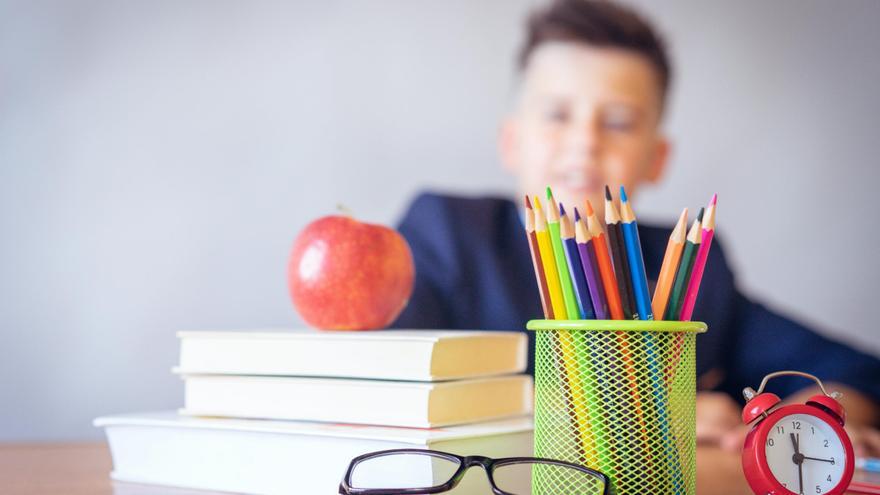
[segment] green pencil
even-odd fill
[[[546,210],[549,230],[553,252],[559,274],[560,283],[562,287],[563,297],[566,309],[569,319],[579,319],[580,312],[575,295],[565,254],[561,238],[559,220],[558,206],[553,197],[550,187],[548,186],[546,191],[549,204]]]
[[[701,225],[705,208],[701,209],[689,232],[682,254],[680,263],[669,298],[669,302],[664,316],[664,320],[679,320],[681,309],[696,255],[701,241]]]
[[[584,450],[581,463],[594,466],[599,465],[607,469],[607,447],[601,415],[603,405],[591,384],[596,383],[594,364],[592,358],[594,354],[590,341],[582,336],[574,337],[566,331],[561,331],[571,339],[574,362],[566,363],[575,369],[575,373],[580,375],[578,380],[580,387],[575,393],[582,394],[586,402],[583,413],[578,415],[580,423],[579,428],[588,441],[583,442]],[[562,287],[564,300],[569,319],[573,320],[581,318],[561,238],[558,205],[553,198],[551,188],[547,186],[547,201],[557,208],[547,207],[548,227]]]

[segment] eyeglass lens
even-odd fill
[[[460,464],[457,460],[453,460],[425,453],[396,453],[366,459],[357,464],[352,472],[351,483],[352,487],[364,489],[423,488],[439,486],[450,480],[458,469]]]
[[[493,475],[496,486],[503,491],[516,495],[533,495],[531,493],[546,493],[542,491],[552,487],[552,493],[602,494],[604,486],[601,480],[585,472],[569,467],[546,463],[534,462],[521,462],[513,464],[504,464],[496,466]],[[533,485],[537,491],[533,492]]]

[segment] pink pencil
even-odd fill
[[[683,302],[679,320],[690,321],[692,317],[702,278],[714,235],[715,223],[715,212],[717,200],[717,194],[714,194],[705,212],[702,227],[702,235],[700,247],[695,258],[691,276]]]

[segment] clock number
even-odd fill
[[[826,479],[827,479],[828,482],[832,482],[832,480],[831,475],[828,475]]]
[[[792,423],[793,429],[798,430],[802,429],[801,428],[801,422],[799,421],[792,421]]]
[[[821,493],[821,490],[819,485],[816,485],[815,488],[816,493]]]
[[[824,440],[824,447],[827,447],[825,448],[829,447],[828,440],[826,440],[828,439]]]
[[[835,458],[833,457],[831,457],[830,460],[832,465],[835,465]]]
[[[769,438],[768,441],[768,446],[772,447],[776,444],[775,443],[773,438]]]
[[[782,434],[784,434],[784,427],[782,426],[777,425],[776,428],[777,433]]]
[[[811,426],[811,434],[815,435],[813,434],[815,434],[815,430],[813,426]]]

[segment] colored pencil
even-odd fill
[[[545,216],[539,199],[536,195],[534,198],[535,216],[535,232],[540,256],[548,286],[548,292],[552,309],[555,319],[566,319],[568,318],[563,298],[561,286],[553,253]]]
[[[596,465],[595,442],[592,432],[588,427],[589,421],[588,398],[584,398],[584,388],[581,381],[581,374],[574,343],[570,331],[560,330],[552,333],[559,343],[553,347],[559,349],[560,354],[557,358],[570,394],[570,399],[567,405],[574,429],[577,435],[576,442],[578,447],[583,454],[583,464]],[[576,310],[569,316],[561,286],[555,250],[551,238],[550,230],[539,199],[536,195],[534,199],[536,227],[542,261],[546,262],[545,269],[556,319],[574,318],[577,314]],[[591,375],[588,368],[583,371],[588,380]],[[558,221],[556,227],[558,242]],[[549,210],[556,211],[552,205]]]
[[[638,231],[637,221],[622,185],[620,191],[621,215],[621,227],[626,247],[626,255],[629,262],[638,319],[652,321],[653,317],[644,263]]]
[[[623,332],[615,332],[619,355],[611,359],[607,359],[615,353],[599,353],[600,363],[606,370],[615,368],[622,362],[625,376],[631,393],[632,414],[614,409],[609,412],[609,420],[618,424],[622,422],[633,428],[637,428],[641,435],[641,452],[651,452],[642,407],[642,399],[639,393],[637,376],[628,340],[630,337]],[[586,200],[586,224],[596,255],[597,263],[611,318],[617,320],[625,319],[616,280],[604,233],[589,200]],[[623,439],[612,436],[608,439],[618,458],[626,458],[632,450],[629,439]],[[617,465],[612,465],[605,473],[613,479]]]
[[[577,285],[583,296],[586,308],[590,311],[590,318],[594,318],[600,314],[593,312],[596,306],[594,288],[590,285],[591,281],[590,274],[594,270],[583,264],[589,261],[583,258],[581,239],[583,226],[578,212],[575,207],[575,225],[573,226],[560,203],[560,221],[561,235],[566,245],[566,254],[572,268],[572,278],[577,281]],[[602,472],[608,473],[613,467],[610,456],[613,451],[610,441],[606,434],[606,415],[600,412],[603,408],[602,400],[595,388],[589,387],[584,391],[587,399],[589,419],[589,426],[594,435],[598,465]],[[580,368],[589,377],[594,377],[598,379],[586,379],[594,383],[601,383],[599,376],[603,370],[600,353],[595,348],[595,344],[588,338],[584,340],[586,347],[577,353]],[[577,267],[580,273],[576,273],[573,267]],[[599,319],[605,319],[602,315]]]
[[[701,244],[694,261],[694,265],[682,306],[680,319],[683,321],[690,321],[693,313],[701,282],[714,235],[715,225],[715,214],[717,199],[717,193],[712,198],[706,210],[704,218],[701,224],[702,229]]]
[[[715,219],[715,212],[718,194],[714,194],[701,220],[701,228],[700,245],[694,260],[693,266],[682,305],[680,320],[685,321],[691,320],[702,277],[714,235]],[[677,374],[676,371],[679,365],[683,348],[683,337],[679,334],[675,340],[672,355],[666,370],[667,383],[675,384],[674,378]]]
[[[622,229],[629,261],[638,319],[645,320],[653,320],[653,316],[640,242],[636,217],[626,195],[625,189],[621,185],[620,192],[621,216]],[[656,335],[645,331],[644,336],[648,373],[654,400],[647,402],[656,414],[656,426],[659,436],[654,438],[655,449],[660,446],[658,454],[666,457],[667,462],[678,465],[680,461],[678,455],[664,438],[669,436],[669,419],[667,410],[665,380],[659,362],[661,358]],[[679,468],[673,480],[675,487],[674,493],[679,493],[681,482]]]
[[[856,468],[869,472],[874,473],[880,473],[880,458],[859,457],[855,459],[855,464]]]
[[[549,185],[546,190],[548,205],[546,212],[547,216],[547,221],[553,253],[555,259],[567,315],[571,319],[577,319],[579,311],[570,275],[561,240],[559,228],[559,214]]]
[[[554,319],[553,305],[547,281],[546,273],[555,274],[555,263],[553,259],[548,234],[546,230],[546,219],[542,211],[535,212],[531,206],[528,196],[526,196],[526,230],[529,235],[529,244],[539,289],[543,288],[542,301],[546,319]],[[576,451],[583,452],[583,435],[578,417],[578,409],[572,401],[576,394],[572,392],[572,388],[569,377],[571,373],[571,366],[567,365],[566,358],[572,353],[570,339],[561,338],[557,333],[553,337],[559,345],[551,344],[560,376],[566,399],[566,407],[574,433],[573,437]],[[536,230],[535,223],[540,223],[543,234],[543,260]],[[557,306],[561,306],[564,312],[564,305],[562,301],[561,292],[558,288]],[[545,268],[544,259],[552,262],[554,266]],[[536,196],[535,202],[540,209],[540,202]],[[556,281],[558,286],[558,275]]]
[[[540,252],[535,231],[535,214],[527,194],[525,197],[525,204],[526,230],[530,253],[541,303],[543,314],[545,319],[553,319],[554,315],[550,298],[546,277],[540,256]]]
[[[666,312],[665,320],[678,320],[685,293],[691,273],[695,257],[701,242],[701,223],[703,219],[705,209],[701,208],[690,230],[686,241]],[[674,342],[672,356],[667,365],[665,372],[666,381],[669,385],[677,374],[677,368],[679,364],[684,342],[684,335],[677,332]]]
[[[596,255],[595,248],[592,241],[592,237],[588,232],[585,225],[576,209],[575,208],[576,222],[576,237],[577,247],[583,267],[583,269],[589,289],[590,296],[593,302],[593,307],[597,319],[604,320],[608,319],[607,303],[604,291],[605,291],[599,271]]]
[[[866,495],[880,495],[880,487],[876,483],[857,481],[852,481],[847,488],[846,493]]]
[[[618,289],[618,284],[614,271],[605,235],[589,200],[586,201],[587,225],[587,229],[592,237],[592,241],[595,248],[599,271],[602,279],[611,318],[617,320],[624,319],[620,296]]]
[[[652,309],[656,319],[663,319],[668,302],[674,279],[681,257],[685,241],[687,225],[687,208],[684,208],[676,225],[671,234],[669,239],[652,301]]]
[[[606,229],[620,296],[622,311],[625,319],[634,319],[634,309],[632,285],[628,261],[620,223],[620,215],[612,199],[610,189],[606,184],[605,189],[605,215]],[[639,398],[634,405],[634,411],[640,424],[643,451],[649,457],[653,455],[652,442],[654,425],[648,426],[647,417],[647,407],[652,402],[647,399],[643,406],[641,399],[650,397],[650,391],[641,392],[636,371],[636,363],[640,369],[643,365],[644,354],[637,345],[630,347],[629,342],[630,336],[618,333],[618,344],[623,355],[629,357],[632,366],[626,370],[630,373],[629,379],[631,387],[636,386],[634,394]],[[627,358],[624,362],[626,367]]]
[[[699,248],[701,240],[701,224],[705,209],[701,208],[688,234],[675,278],[664,318],[666,320],[679,320],[681,312],[681,308],[684,296],[692,270],[694,259]]]
[[[622,309],[625,319],[634,319],[634,298],[629,265],[627,258],[625,245],[620,224],[620,215],[612,200],[609,187],[605,185],[605,219],[609,243],[621,301]]]
[[[592,300],[581,259],[578,252],[578,245],[575,239],[574,228],[571,221],[565,212],[563,205],[560,202],[560,235],[565,252],[566,259],[571,277],[581,319],[596,319],[596,313],[594,313]],[[575,213],[577,216],[577,211],[575,208]]]

